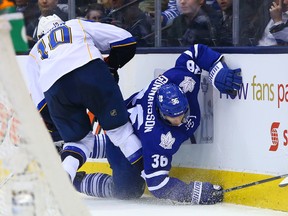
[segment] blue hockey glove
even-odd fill
[[[209,78],[213,86],[217,88],[221,93],[224,93],[229,95],[234,98],[237,94],[237,90],[239,90],[242,84],[242,77],[240,73],[242,69],[238,68],[233,70],[228,68],[226,64],[219,61],[215,64],[213,66],[210,70],[210,73]]]
[[[194,204],[198,204],[209,205],[218,203],[223,201],[223,196],[222,187],[218,185],[214,185],[208,182],[204,182],[194,181],[196,182],[192,182],[188,185],[192,187],[192,203]]]

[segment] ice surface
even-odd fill
[[[103,199],[85,196],[83,194],[83,199],[88,208],[91,213],[91,216],[102,216],[106,215],[113,216],[128,216],[132,215],[155,216],[196,216],[288,216],[288,212],[275,211],[267,209],[263,209],[238,205],[224,203],[213,205],[208,206],[198,205],[188,205],[174,204],[168,201],[160,200],[147,196],[145,196],[138,200],[129,200]]]

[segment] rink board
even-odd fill
[[[283,211],[288,211],[288,200],[287,198],[288,188],[281,188],[277,186],[281,181],[281,179],[261,184],[246,188],[229,192],[225,194],[224,198],[224,202],[249,206],[276,210]],[[171,172],[171,176],[176,177],[188,183],[192,181],[206,181],[221,185],[225,189],[226,189],[256,181],[272,177],[271,175],[256,174],[250,173],[241,172],[237,172],[218,170],[213,170],[201,169],[189,168],[173,167]],[[108,163],[104,162],[87,162],[81,169],[88,173],[101,172],[111,174],[111,170]],[[149,193],[146,188],[146,193],[150,194]]]

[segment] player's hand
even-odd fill
[[[104,56],[104,60],[108,66],[109,69],[112,76],[113,76],[116,83],[119,83],[119,75],[117,69],[114,68],[109,65],[109,56],[105,57]]]
[[[112,68],[108,68],[110,69],[110,72],[114,78],[115,82],[118,83],[119,83],[119,75],[117,70]]]
[[[188,185],[192,187],[192,203],[195,204],[209,205],[218,203],[223,201],[223,195],[224,195],[222,191],[223,191],[222,187],[218,185],[214,185],[208,182],[204,182],[194,181],[196,182],[192,182]]]
[[[242,82],[241,69],[239,68],[233,70],[228,68],[225,63],[219,62],[218,62],[210,69],[210,73],[209,78],[213,85],[215,87],[222,93],[228,94],[229,95],[233,98],[235,97],[242,84]]]

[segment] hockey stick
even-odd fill
[[[279,187],[283,187],[288,186],[288,177],[285,178],[285,179],[280,182]]]
[[[241,189],[257,185],[265,183],[276,180],[283,178],[288,176],[288,174],[284,174],[282,175],[276,176],[269,178],[257,181],[242,185],[226,189],[222,190],[223,193],[225,193]]]

